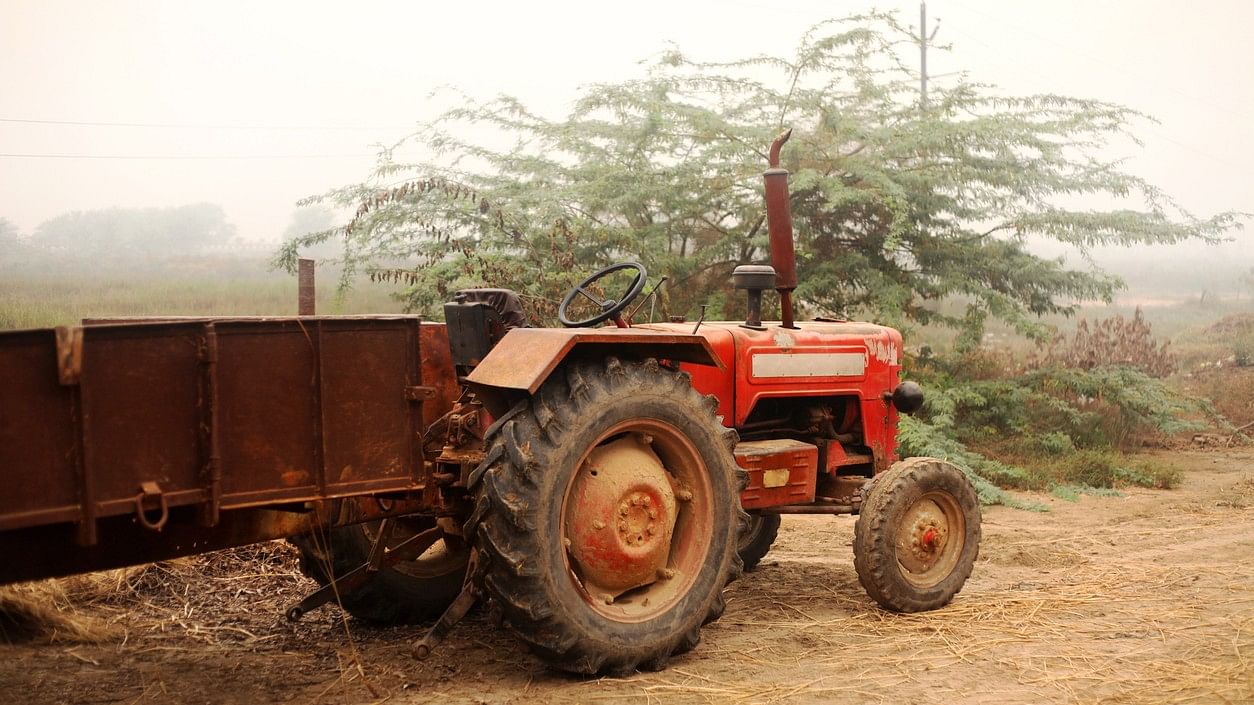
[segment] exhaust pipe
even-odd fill
[[[772,266],[776,273],[776,289],[779,293],[781,312],[781,325],[785,328],[795,328],[793,305],[791,295],[797,284],[793,234],[789,200],[788,177],[789,172],[779,166],[780,151],[791,135],[791,128],[777,137],[771,144],[768,163],[769,167],[764,173],[766,207]]]

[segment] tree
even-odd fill
[[[207,248],[226,244],[235,235],[235,227],[226,221],[225,213],[219,205],[201,203],[169,208],[125,209],[121,208],[67,213],[40,224],[35,231],[31,241],[46,248],[80,256],[134,255],[139,254],[163,256],[198,253]]]
[[[551,314],[553,302],[581,273],[614,260],[635,259],[670,279],[662,300],[664,312],[687,313],[708,302],[733,316],[740,301],[728,291],[729,273],[738,264],[768,260],[760,175],[765,163],[764,148],[785,125],[796,129],[783,157],[791,177],[801,285],[795,297],[810,313],[866,315],[888,324],[935,323],[961,329],[960,348],[975,345],[989,316],[1009,322],[1025,335],[1046,339],[1039,315],[1074,312],[1078,300],[1109,300],[1121,282],[1106,273],[1069,269],[1062,260],[1034,256],[1025,245],[1031,237],[1062,241],[1084,252],[1101,244],[1137,245],[1218,239],[1238,224],[1238,213],[1196,218],[1151,184],[1096,155],[1101,147],[1129,135],[1138,113],[1106,102],[1053,95],[1006,97],[966,78],[932,91],[926,108],[918,102],[915,74],[897,56],[897,43],[908,34],[890,15],[874,14],[821,23],[803,36],[793,56],[760,56],[728,63],[696,63],[676,50],[666,51],[641,79],[589,87],[567,118],[551,121],[508,96],[452,110],[410,137],[437,155],[422,164],[402,163],[387,149],[370,179],[306,201],[358,208],[347,225],[289,241],[276,262],[292,268],[297,250],[315,242],[340,237],[346,267],[404,282],[411,308],[432,315],[456,287],[487,284],[517,289],[535,314]],[[941,313],[944,301],[958,301],[961,313]]]
[[[0,266],[19,264],[31,256],[30,248],[19,237],[18,227],[8,219],[0,217]]]
[[[283,236],[284,241],[289,241],[314,233],[325,231],[333,227],[335,218],[334,214],[328,209],[318,206],[302,206],[293,211],[291,221],[284,231]]]

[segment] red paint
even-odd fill
[[[876,473],[882,471],[898,458],[896,446],[897,411],[883,396],[899,383],[902,335],[894,329],[867,323],[800,322],[797,329],[784,329],[777,325],[768,325],[765,331],[747,329],[734,322],[703,323],[696,333],[706,338],[726,369],[685,363],[681,367],[691,375],[694,388],[704,394],[713,394],[720,400],[718,409],[725,426],[739,427],[761,400],[775,397],[849,397],[857,400],[863,443],[873,450]],[[860,352],[866,355],[865,371],[859,376],[835,376],[756,378],[751,375],[753,354],[790,354]],[[650,324],[644,327],[672,332],[691,332],[690,324]]]
[[[741,495],[743,509],[752,509],[774,506],[811,503],[815,500],[818,448],[812,444],[785,439],[770,441],[744,442],[737,444],[735,455],[736,462],[748,472],[748,482]],[[788,469],[789,475],[787,483],[776,487],[765,487],[765,471]]]

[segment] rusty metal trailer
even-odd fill
[[[444,325],[423,324],[413,316],[114,320],[53,329],[0,332],[0,529],[0,584],[135,564],[293,535],[345,521],[338,499],[355,502],[354,521],[423,512],[422,428],[447,409],[456,393]]]

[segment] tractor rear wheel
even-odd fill
[[[480,587],[500,607],[507,627],[552,668],[586,674],[661,668],[670,656],[694,648],[702,625],[719,617],[724,609],[723,587],[742,572],[735,544],[746,517],[738,502],[745,478],[731,454],[737,435],[717,422],[715,401],[693,391],[687,375],[667,369],[652,359],[639,362],[609,359],[603,363],[578,362],[554,373],[535,395],[498,420],[487,436],[487,459],[469,480],[477,502],[465,532],[480,550]]]
[[[366,583],[339,595],[343,608],[357,619],[379,624],[399,624],[431,621],[441,615],[461,591],[465,581],[470,553],[469,547],[457,537],[445,536],[416,559],[384,567]],[[328,584],[331,576],[341,576],[366,563],[380,526],[380,521],[339,527],[324,533],[294,537],[290,540],[300,550],[300,570],[323,586]],[[393,519],[388,544],[394,545],[414,534],[436,527],[435,520],[429,517],[402,517]],[[351,504],[344,510],[351,511]]]
[[[777,536],[780,523],[780,514],[751,514],[746,530],[741,533],[738,542],[738,552],[743,562],[745,571],[753,570],[768,552]]]
[[[979,502],[975,490],[962,471],[951,463],[931,458],[911,458],[897,463],[874,480],[855,525],[854,563],[860,582],[872,598],[886,609],[901,612],[917,612],[937,609],[947,604],[961,589],[971,572],[978,553],[981,536]]]

